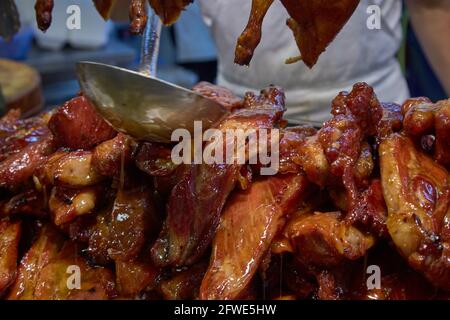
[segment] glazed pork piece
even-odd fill
[[[0,237],[1,235],[0,243],[0,297],[4,295],[9,286],[14,282],[16,276],[17,270],[18,249],[21,233],[21,222],[11,222],[4,220],[0,222]]]
[[[67,102],[54,113],[49,122],[48,126],[56,138],[59,147],[66,147],[72,149],[88,149],[100,143],[113,138],[118,133],[102,118],[96,113],[94,108],[84,96],[79,96]]]
[[[91,267],[84,258],[79,256],[78,249],[75,243],[65,242],[56,256],[45,265],[39,272],[34,292],[34,299],[39,300],[99,300],[111,298],[115,295],[115,284],[112,271],[102,267]],[[79,289],[70,288],[67,284],[67,270],[70,270],[70,266],[78,266],[82,275]]]
[[[301,259],[304,263],[319,266],[330,267],[338,265],[345,259],[355,260],[363,256],[374,244],[374,238],[369,234],[365,234],[356,228],[345,223],[342,219],[340,212],[329,212],[327,213],[316,212],[308,214],[302,214],[291,220],[283,232],[288,239],[298,259]]]
[[[242,107],[242,100],[232,93],[232,91],[226,88],[219,86],[217,86],[207,82],[201,82],[193,87],[193,91],[199,94],[220,104],[228,110],[231,111],[238,108]]]
[[[0,149],[2,153],[0,155],[0,188],[8,188],[13,189],[30,180],[33,174],[45,161],[46,157],[54,151],[55,147],[53,136],[47,126],[46,118],[49,116],[45,115],[27,120],[19,120],[20,113],[15,111],[10,111],[0,122]]]
[[[450,138],[449,134],[450,130],[450,101],[440,101],[434,104],[427,98],[409,99],[403,106],[402,111],[405,117],[404,126],[405,132],[416,140],[420,140],[423,146],[425,139],[431,140],[431,144],[427,143],[423,147],[429,151],[434,151],[434,158],[443,166],[450,166]]]
[[[0,217],[13,216],[17,215],[26,216],[30,216],[40,218],[44,218],[48,216],[47,205],[45,197],[43,193],[34,189],[30,189],[13,196],[9,199],[0,202]]]
[[[214,239],[210,265],[202,283],[200,294],[201,299],[238,299],[251,281],[274,238],[283,227],[286,217],[295,210],[296,206],[305,195],[308,188],[308,180],[301,174],[291,174],[272,177],[265,180],[254,182],[248,190],[240,191],[233,195],[227,203]]]
[[[40,271],[47,264],[53,259],[54,259],[61,248],[63,243],[63,237],[59,234],[55,228],[50,225],[41,225],[33,244],[22,258],[18,267],[18,272],[14,282],[6,298],[9,300],[31,300],[35,299],[35,291]]]
[[[448,170],[448,101],[433,103],[425,98],[409,99],[403,106],[380,102],[371,87],[363,83],[356,84],[350,92],[342,92],[331,102],[331,119],[318,129],[307,126],[285,127],[283,90],[273,86],[239,100],[229,90],[202,82],[193,89],[226,107],[231,113],[217,127],[227,148],[235,141],[226,136],[227,130],[265,129],[279,132],[279,148],[268,150],[279,155],[279,166],[274,175],[262,176],[263,163],[251,162],[252,154],[247,144],[243,164],[236,161],[239,156],[233,147],[231,154],[232,163],[175,164],[172,158],[173,145],[139,141],[110,127],[81,94],[52,112],[28,119],[21,119],[19,111],[11,111],[0,120],[0,295],[7,299],[419,299],[448,299],[450,291],[449,243],[450,239],[450,180]],[[82,274],[81,290],[67,288],[67,267],[77,264]],[[367,264],[381,267],[381,289],[366,287]],[[212,146],[209,140],[202,147]]]
[[[36,19],[38,26],[40,30],[45,31],[50,27],[52,20],[52,13],[54,5],[54,0],[36,0],[35,7],[36,15]]]
[[[147,23],[147,19],[148,19],[146,6],[147,2],[146,0],[132,0],[131,2],[129,15],[131,23],[130,26],[130,32],[133,34],[142,34],[144,30]]]

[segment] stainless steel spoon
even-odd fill
[[[160,20],[153,10],[149,8],[149,16],[142,42],[140,67],[138,72],[109,65],[91,62],[79,62],[76,67],[79,84],[84,94],[93,104],[98,112],[116,129],[132,136],[137,139],[165,143],[171,142],[172,132],[177,129],[187,129],[192,135],[194,128],[194,121],[201,121],[204,131],[216,124],[227,115],[227,110],[217,103],[203,97],[192,91],[156,78],[156,67],[159,49],[159,41],[162,24]]]

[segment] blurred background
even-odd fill
[[[67,16],[66,9],[74,1],[68,0],[56,0],[52,25],[46,33],[39,31],[36,26],[34,7],[29,0],[16,0],[21,20],[21,30],[9,42],[0,38],[0,114],[15,106],[26,105],[25,115],[29,115],[60,104],[77,94],[78,86],[74,72],[75,62],[82,60],[95,61],[130,68],[137,67],[139,57],[140,37],[131,35],[128,30],[129,23],[128,14],[128,1],[118,1],[114,9],[111,21],[105,22],[93,7],[92,0],[82,0],[76,1],[83,13],[81,17],[82,26],[81,30],[67,30],[66,25]],[[215,82],[217,69],[216,51],[212,37],[202,18],[199,6],[195,4],[188,7],[176,24],[169,28],[163,28],[161,40],[158,76],[163,79],[190,88],[199,81]],[[445,92],[429,66],[409,23],[407,12],[404,12],[404,42],[398,56],[409,85],[412,96],[428,96],[434,101],[446,98]]]

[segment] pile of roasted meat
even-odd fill
[[[52,112],[31,119],[21,119],[18,111],[11,111],[0,120],[0,295],[7,299],[377,299],[447,299],[450,285],[450,100],[432,104],[427,98],[411,99],[402,106],[380,103],[370,86],[357,83],[351,92],[340,93],[332,103],[332,118],[319,129],[308,127],[285,127],[283,90],[276,87],[265,88],[259,95],[248,93],[242,101],[225,89],[203,83],[194,88],[198,92],[217,101],[233,112],[217,126],[225,134],[226,129],[280,129],[280,167],[277,175],[260,176],[261,164],[174,164],[171,160],[171,146],[139,141],[116,131],[105,122],[81,94]],[[368,280],[377,267],[380,284]],[[72,282],[75,270],[79,272],[80,287]]]
[[[359,4],[360,0],[339,0],[335,1],[321,0],[281,0],[290,17],[286,23],[293,33],[301,54],[300,56],[288,59],[287,64],[302,60],[310,68],[314,66],[320,56],[347,22]],[[131,23],[130,31],[135,34],[142,34],[147,22],[146,4],[149,3],[164,24],[169,25],[176,21],[185,7],[194,1],[192,0],[131,0],[129,14]],[[262,24],[265,17],[274,0],[252,0],[252,8],[247,26],[239,38],[236,46],[235,63],[242,65],[248,65],[253,57],[254,52],[262,37]],[[37,22],[40,29],[44,31],[50,26],[54,0],[37,0],[35,5]],[[115,0],[92,0],[103,18],[108,19]]]

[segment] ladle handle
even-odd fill
[[[159,52],[160,34],[161,36],[162,23],[160,19],[151,7],[149,7],[148,12],[148,19],[146,27],[142,37],[139,72],[153,77],[156,77]]]

